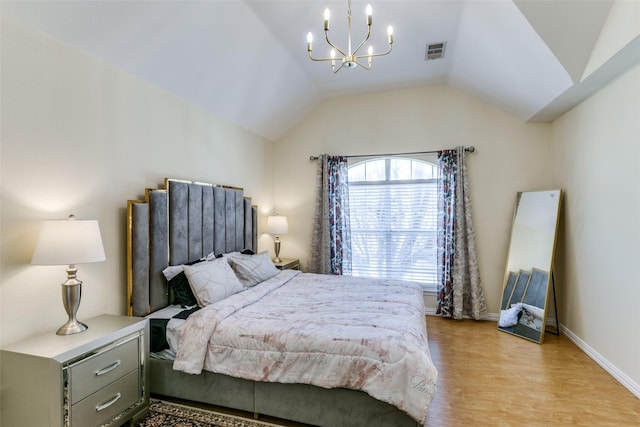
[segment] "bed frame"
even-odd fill
[[[127,207],[127,298],[128,314],[132,316],[145,316],[170,304],[168,285],[161,271],[168,265],[177,265],[201,258],[211,252],[224,253],[246,249],[257,251],[258,210],[244,194],[242,189],[197,182],[172,179],[165,179],[164,189],[146,189],[144,200],[129,200]],[[204,371],[198,376],[172,370],[172,362],[158,359],[149,359],[149,385],[151,394],[188,400],[250,412],[256,416],[263,415],[314,425],[336,427],[376,426],[419,427],[419,423],[392,405],[379,401],[360,391],[345,389],[329,389],[303,384],[287,384],[252,381]]]

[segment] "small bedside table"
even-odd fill
[[[103,315],[85,321],[90,328],[82,333],[60,336],[53,331],[6,346],[1,352],[2,394],[1,425],[10,426],[88,427],[107,426],[119,427],[128,422],[140,419],[147,412],[149,400],[147,367],[149,347],[149,328],[147,319],[125,316]]]
[[[296,270],[300,270],[299,259],[289,259],[281,258],[281,262],[274,262],[275,267],[281,270],[291,269]]]

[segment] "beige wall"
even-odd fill
[[[143,196],[143,187],[156,187],[167,176],[243,186],[264,214],[276,211],[289,217],[290,233],[283,237],[282,257],[298,257],[306,264],[311,228],[316,163],[308,161],[309,154],[353,154],[416,151],[474,144],[478,151],[468,157],[481,277],[490,313],[498,312],[512,215],[517,191],[562,187],[565,191],[557,267],[560,320],[567,328],[636,383],[640,383],[640,339],[638,335],[640,288],[634,269],[640,258],[640,185],[640,68],[634,69],[551,124],[526,124],[453,88],[442,86],[349,97],[323,102],[275,145],[240,129],[51,38],[3,18],[1,28],[0,233],[0,346],[60,325],[65,321],[59,285],[64,279],[64,268],[29,265],[42,219],[63,218],[73,211],[78,217],[100,221],[108,261],[80,266],[79,276],[85,282],[80,318],[125,311],[125,200]],[[260,247],[272,249],[271,237],[261,236]]]
[[[81,53],[72,47],[24,27],[3,17],[1,33],[1,184],[0,344],[6,344],[41,331],[55,329],[66,320],[59,284],[65,280],[64,267],[31,266],[30,261],[43,219],[62,219],[72,212],[80,219],[99,219],[107,258],[106,262],[79,266],[79,278],[84,281],[80,319],[104,313],[125,314],[126,275],[125,219],[127,199],[142,198],[145,187],[158,187],[166,176],[240,186],[267,213],[273,206],[272,144],[196,108],[171,95]]]
[[[282,256],[300,258],[305,266],[310,241],[313,210],[316,163],[308,160],[310,154],[360,154],[419,151],[473,145],[478,151],[467,155],[481,278],[489,312],[498,313],[506,261],[506,255],[513,212],[517,191],[547,189],[552,186],[548,124],[526,124],[452,87],[440,86],[334,99],[321,104],[284,137],[276,143],[274,157],[277,167],[275,173],[276,211],[289,217],[290,234],[282,237]],[[426,298],[427,306],[435,307],[434,298]]]
[[[640,397],[640,311],[637,306],[640,299],[640,279],[637,271],[640,259],[640,67],[637,66],[554,122],[552,128],[553,149],[552,153],[555,181],[566,190],[563,216],[560,232],[557,265],[557,276],[559,300],[559,316],[562,323],[590,348],[620,370],[633,381]]]

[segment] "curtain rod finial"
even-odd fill
[[[471,153],[475,152],[475,147],[473,146],[469,146],[468,148],[467,146],[467,151]]]

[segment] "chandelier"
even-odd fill
[[[369,46],[366,54],[358,55],[360,48],[366,43],[369,38],[371,33],[372,17],[372,10],[371,5],[367,5],[366,10],[366,14],[367,34],[363,41],[352,51],[351,28],[351,0],[348,0],[347,21],[348,19],[348,34],[347,47],[346,51],[339,48],[329,40],[329,30],[330,12],[328,8],[324,11],[324,26],[325,38],[327,42],[331,47],[330,57],[326,58],[314,58],[312,55],[312,48],[313,36],[310,31],[307,36],[307,47],[309,58],[314,61],[331,61],[331,68],[335,74],[343,68],[355,68],[359,66],[369,71],[371,69],[373,57],[388,55],[391,52],[393,43],[393,29],[390,25],[387,30],[389,47],[387,51],[382,53],[374,53],[372,46]],[[343,57],[336,59],[336,51]],[[359,61],[366,58],[367,61],[366,65]],[[335,65],[338,61],[339,65]]]

